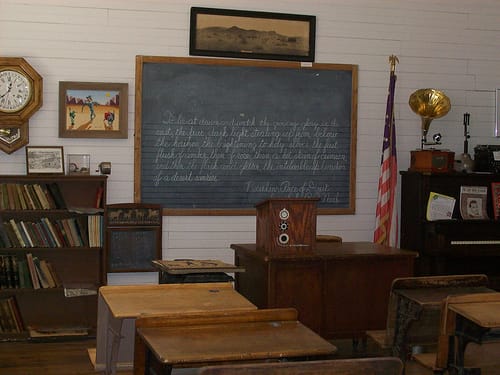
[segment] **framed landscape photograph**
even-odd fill
[[[27,174],[31,175],[41,174],[64,175],[64,161],[63,146],[26,146],[26,156]]]
[[[128,123],[128,84],[124,83],[68,82],[62,80],[59,84],[59,137],[64,138],[128,138]]]
[[[222,9],[191,7],[190,37],[190,54],[194,55],[277,60],[287,60],[313,62],[315,54],[315,34],[316,16],[278,13],[247,11]]]

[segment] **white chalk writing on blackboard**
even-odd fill
[[[319,207],[345,209],[354,209],[353,186],[355,179],[355,136],[357,67],[350,65],[315,64],[309,69],[302,69],[287,63],[273,63],[268,66],[239,65],[217,59],[207,59],[191,63],[191,59],[153,57],[137,60],[141,67],[139,100],[141,113],[139,125],[140,155],[140,193],[141,200],[160,203],[163,207],[176,209],[207,208],[250,208],[263,199],[296,196],[307,194],[320,198]]]

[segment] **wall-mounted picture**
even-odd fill
[[[303,15],[222,9],[191,7],[190,39],[190,55],[212,56],[259,59],[288,60],[310,62],[314,61],[316,16]]]
[[[66,138],[127,138],[128,108],[128,83],[110,83],[78,82],[60,81],[59,86],[59,137]]]
[[[495,94],[496,111],[495,112],[495,135],[496,137],[500,137],[500,89],[496,89]]]
[[[4,151],[5,153],[10,154],[24,146],[29,143],[29,137],[28,120],[19,126],[8,128],[0,128],[0,150]]]
[[[27,173],[28,175],[41,174],[55,174],[59,175],[64,174],[64,160],[63,147],[59,146],[26,146],[26,157]]]

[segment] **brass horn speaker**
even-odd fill
[[[433,119],[445,116],[451,108],[451,104],[449,98],[441,91],[435,89],[427,88],[425,89],[420,89],[411,94],[409,101],[409,105],[413,111],[421,117],[422,127],[422,137],[421,146],[428,145],[427,140],[427,134],[430,124]],[[433,145],[437,143],[429,143]]]

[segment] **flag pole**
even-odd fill
[[[393,55],[392,55],[390,56],[389,57],[389,62],[391,66],[391,73],[395,73],[396,64],[399,63],[399,60],[397,56]]]
[[[396,135],[395,129],[394,108],[395,82],[397,78],[395,73],[396,65],[400,60],[394,55],[389,56],[390,70],[389,91],[388,89],[382,152],[376,210],[376,220],[374,234],[374,242],[385,245],[394,246],[398,246],[398,221],[396,197],[397,183],[397,172]]]

